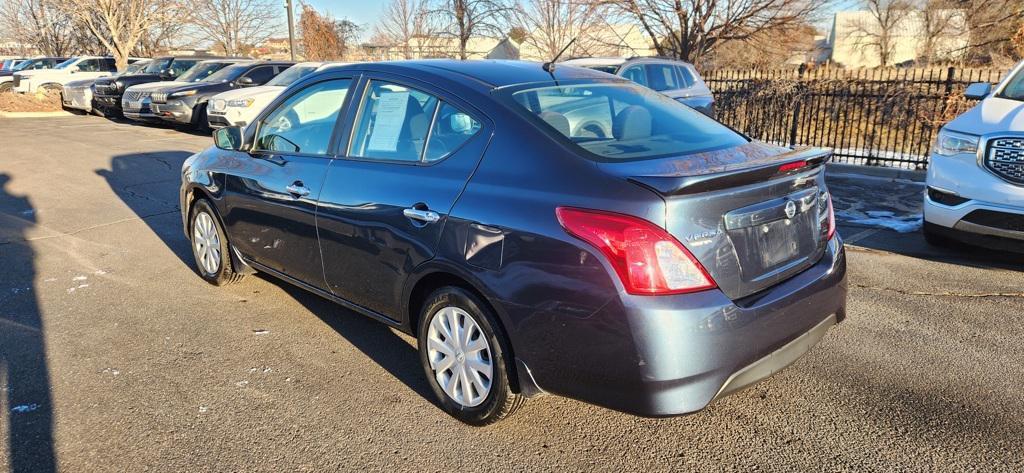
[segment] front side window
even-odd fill
[[[1024,101],[1024,69],[1016,73],[1007,83],[1003,90],[999,93],[999,97],[1015,100]]]
[[[101,61],[97,59],[91,59],[80,62],[78,65],[78,71],[85,72],[97,72],[101,71]]]
[[[351,83],[350,78],[320,82],[307,87],[289,98],[282,103],[259,124],[254,150],[259,151],[323,155],[327,153],[336,122]]]
[[[261,67],[257,67],[244,75],[252,80],[252,84],[259,85],[265,84],[275,76],[275,70],[273,66],[265,66]]]
[[[512,93],[512,101],[530,113],[542,124],[568,139],[582,149],[603,160],[632,160],[685,155],[735,146],[748,142],[745,138],[727,127],[661,94],[649,89],[627,84],[586,83],[578,85],[558,85],[528,89]]]
[[[155,72],[158,72],[166,68],[172,77],[177,77],[195,66],[199,62],[196,60],[175,60],[168,66],[162,67]]]

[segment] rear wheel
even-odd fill
[[[0,84],[0,93],[6,92],[10,92],[13,87],[13,84],[9,81],[1,83]]]
[[[227,238],[216,212],[207,201],[200,199],[193,205],[189,222],[189,234],[198,272],[203,279],[212,284],[219,286],[230,284],[241,280],[244,275],[235,272],[231,260]]]
[[[459,287],[445,287],[435,291],[428,297],[420,317],[418,340],[421,362],[433,392],[446,412],[465,423],[477,426],[492,424],[509,416],[525,403],[526,397],[512,392],[509,373],[510,359],[501,329],[494,315],[475,295]]]

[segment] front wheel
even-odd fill
[[[9,92],[13,89],[13,85],[12,82],[8,81],[6,82],[0,83],[0,93]]]
[[[244,276],[234,271],[229,251],[229,247],[226,235],[214,209],[206,200],[200,199],[193,205],[189,221],[189,233],[192,245],[192,249],[200,276],[209,283],[219,286],[230,284],[239,281]]]
[[[418,341],[421,363],[434,393],[444,410],[464,423],[477,426],[489,425],[510,416],[526,402],[526,396],[512,392],[509,373],[510,360],[499,323],[495,316],[475,295],[459,287],[444,287],[434,292],[428,297],[420,318]]]

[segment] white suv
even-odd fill
[[[216,95],[210,99],[207,111],[208,125],[212,128],[219,128],[229,126],[245,126],[258,116],[261,111],[284,91],[289,85],[311,73],[326,67],[325,63],[319,62],[304,62],[293,65],[262,86],[249,87],[231,90]],[[342,64],[340,63],[330,63],[327,65]]]
[[[19,72],[14,74],[13,85],[13,91],[21,93],[33,93],[38,89],[59,91],[66,83],[86,79],[95,79],[101,77],[108,76],[117,72],[115,60],[111,57],[91,56],[82,56],[69,59],[51,69],[45,69]],[[130,64],[136,60],[129,60]]]
[[[995,249],[1024,252],[1024,61],[1015,67],[1007,77],[994,88],[988,83],[970,84],[965,93],[966,97],[983,101],[945,125],[939,132],[931,156],[927,179],[927,189],[924,201],[924,234],[930,243],[941,244],[951,239]]]
[[[714,102],[712,92],[703,80],[693,65],[679,60],[659,57],[638,57],[626,58],[604,57],[594,57],[592,58],[577,58],[566,60],[562,64],[592,69],[616,75],[657,91],[714,118],[715,114],[713,106]]]

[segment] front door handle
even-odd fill
[[[285,190],[294,196],[299,197],[304,197],[310,194],[310,190],[303,185],[300,181],[286,187]]]
[[[407,208],[403,210],[403,214],[408,218],[427,223],[434,223],[440,220],[440,215],[436,212],[428,210],[423,210],[415,208]]]

